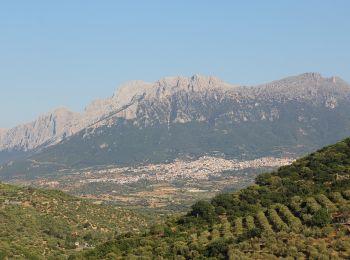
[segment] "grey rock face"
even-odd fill
[[[333,110],[342,102],[350,100],[350,85],[338,77],[324,78],[318,73],[306,73],[301,75],[289,77],[284,79],[253,87],[237,86],[226,83],[214,77],[197,76],[187,77],[166,77],[154,83],[149,83],[141,81],[132,81],[118,88],[111,98],[98,100],[89,105],[83,113],[77,113],[61,108],[41,116],[34,121],[8,130],[0,129],[0,150],[11,150],[26,151],[41,147],[46,147],[59,142],[64,138],[72,135],[86,128],[94,128],[114,124],[118,118],[126,119],[141,128],[154,125],[163,124],[197,122],[207,122],[214,125],[221,121],[242,122],[273,121],[280,117],[280,104],[291,102],[305,103]]]
[[[13,149],[26,151],[37,147],[47,142],[54,142],[63,136],[71,134],[78,115],[77,113],[74,113],[64,108],[59,108],[54,111],[50,113],[45,114],[41,116],[31,123],[25,124],[20,125],[12,129],[6,130],[0,137],[0,146],[1,150],[9,150]]]

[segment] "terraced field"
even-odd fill
[[[287,232],[294,232],[296,233],[308,228],[308,225],[314,214],[321,209],[325,209],[335,216],[339,209],[350,205],[350,190],[341,193],[339,192],[334,192],[328,197],[323,194],[320,194],[314,197],[310,197],[303,199],[297,196],[293,197],[290,205],[286,206],[282,204],[275,204],[265,210],[260,211],[254,215],[243,217],[238,217],[231,221],[230,222],[226,216],[221,216],[221,223],[214,225],[210,233],[202,232],[201,237],[206,236],[208,242],[218,237],[218,233],[222,238],[238,237],[245,233],[247,233],[258,229],[262,232],[270,233]]]
[[[334,217],[331,224],[322,228],[310,228],[310,223],[317,212],[323,209],[330,213],[331,216],[337,216],[337,213],[343,209],[350,207],[350,190],[342,192],[335,192],[327,196],[323,194],[302,199],[298,196],[293,197],[291,202],[288,206],[277,203],[255,214],[244,217],[238,217],[231,220],[225,215],[221,216],[220,223],[214,225],[210,231],[205,230],[198,235],[192,234],[193,242],[209,248],[214,244],[218,244],[222,241],[243,241],[248,237],[255,237],[257,233],[261,233],[261,239],[254,238],[230,248],[228,254],[234,259],[240,259],[239,257],[242,252],[246,255],[261,257],[263,256],[268,258],[278,256],[282,257],[286,254],[286,247],[292,251],[295,250],[294,256],[304,258],[318,255],[327,249],[327,253],[333,254],[333,259],[343,259],[347,257],[349,252],[345,250],[350,241],[349,235],[339,239],[339,236],[348,232],[344,223],[338,223]],[[298,238],[301,241],[310,241],[308,246],[303,243],[297,243]],[[280,248],[271,246],[280,243]],[[344,252],[339,254],[339,251],[343,246]],[[288,251],[288,254],[294,254]]]

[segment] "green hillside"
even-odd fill
[[[94,247],[95,245],[106,241],[121,233],[131,231],[136,233],[143,229],[147,224],[145,218],[128,211],[100,205],[96,205],[84,200],[76,198],[59,191],[45,190],[41,190],[29,188],[22,188],[10,185],[0,183],[0,259],[65,259],[71,254],[82,249]]]
[[[134,259],[141,257],[145,259],[201,259],[205,258],[220,259],[274,259],[278,258],[301,259],[345,259],[350,257],[350,245],[349,226],[344,224],[350,219],[350,138],[334,145],[324,148],[274,172],[263,174],[256,179],[256,184],[237,192],[218,195],[210,201],[200,201],[194,204],[191,211],[185,216],[168,220],[165,224],[153,226],[150,231],[144,234],[122,235],[91,250],[82,253],[76,258],[102,259],[113,259],[117,258]]]

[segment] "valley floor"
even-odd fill
[[[241,161],[209,156],[204,156],[196,160],[177,160],[171,163],[153,164],[131,167],[119,167],[111,165],[73,171],[69,170],[38,177],[30,180],[17,179],[12,183],[43,188],[58,189],[85,198],[91,199],[98,203],[112,203],[117,206],[136,209],[151,209],[165,213],[186,211],[196,200],[210,198],[220,192],[237,190],[252,184],[257,174],[274,169],[280,166],[289,164],[295,160],[291,158],[285,158],[265,157],[253,160]]]

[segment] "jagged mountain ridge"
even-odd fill
[[[76,113],[64,108],[60,108],[50,113],[44,114],[31,123],[23,124],[11,129],[0,130],[0,150],[28,151],[43,146],[45,147],[59,142],[65,137],[71,136],[85,128],[113,124],[115,117],[133,121],[133,124],[143,127],[157,124],[184,123],[195,121],[206,121],[212,124],[220,118],[237,122],[248,121],[268,120],[272,121],[279,117],[278,111],[275,107],[264,108],[264,103],[293,101],[308,102],[333,109],[344,100],[349,100],[350,90],[350,85],[338,77],[324,78],[318,73],[307,73],[254,87],[246,87],[230,85],[214,77],[197,76],[187,77],[168,77],[161,79],[153,84],[141,81],[131,81],[120,87],[111,98],[96,100],[87,107],[83,113]]]
[[[58,124],[64,129],[62,136],[56,129],[56,136],[49,135],[46,142],[37,147],[30,155],[22,156],[26,160],[0,165],[0,175],[5,178],[62,172],[62,170],[73,170],[89,167],[104,167],[108,165],[130,165],[168,162],[180,158],[197,158],[207,154],[223,156],[235,159],[246,160],[269,156],[279,157],[284,156],[294,158],[344,138],[350,135],[350,85],[338,77],[324,78],[318,73],[307,73],[254,87],[236,86],[225,83],[217,78],[200,76],[187,77],[170,77],[162,79],[153,84],[140,81],[130,82],[119,88],[111,98],[94,102],[81,114],[71,114],[74,120]],[[39,131],[37,135],[42,136]]]
[[[121,86],[114,94],[111,98],[95,100],[85,109],[84,113],[76,113],[64,108],[55,109],[55,111],[44,114],[34,121],[27,124],[22,124],[11,129],[5,129],[0,131],[0,150],[22,150],[27,151],[38,147],[44,144],[54,144],[62,140],[62,137],[69,136],[99,121],[112,112],[121,111],[116,115],[128,119],[135,117],[135,104],[137,97],[144,97],[141,99],[148,99],[161,98],[168,95],[170,91],[175,92],[178,87],[183,87],[185,82],[189,83],[190,79],[182,77],[173,78],[169,77],[161,80],[153,84],[142,81],[131,81]],[[219,88],[225,84],[214,84],[212,79],[208,80],[208,87],[206,77],[200,77],[196,76],[196,82],[190,86],[198,88],[198,91],[203,90],[207,87]],[[173,86],[174,80],[183,83]],[[127,106],[132,103],[134,106]],[[219,82],[216,78],[214,82]]]

